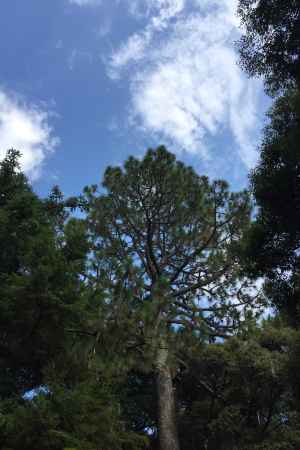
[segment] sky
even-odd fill
[[[22,152],[22,166],[39,195],[47,195],[52,186],[58,184],[66,196],[79,194],[84,186],[100,182],[107,165],[120,165],[130,154],[141,158],[148,148],[164,145],[186,163],[194,166],[198,173],[227,180],[235,190],[247,187],[249,170],[254,167],[258,157],[258,148],[269,100],[264,94],[261,80],[248,78],[239,68],[235,43],[242,32],[236,14],[237,0],[1,0],[0,29],[0,160],[8,148],[16,148]]]

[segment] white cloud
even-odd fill
[[[137,17],[141,16],[151,18],[145,29],[141,32],[132,34],[125,43],[120,46],[120,48],[111,55],[109,70],[109,76],[113,79],[119,78],[119,71],[131,62],[137,62],[143,59],[147,51],[148,47],[152,42],[155,35],[160,32],[167,29],[169,20],[177,16],[183,11],[185,4],[185,0],[131,0],[129,4],[130,12]]]
[[[0,159],[3,159],[8,149],[13,148],[17,149],[22,153],[21,164],[24,171],[32,178],[37,178],[40,172],[41,165],[49,152],[53,151],[58,143],[58,139],[53,136],[52,130],[48,122],[49,114],[38,107],[34,105],[27,105],[19,99],[0,90]]]
[[[128,77],[131,88],[131,120],[145,131],[153,134],[167,143],[172,143],[174,148],[201,155],[209,160],[210,150],[206,142],[213,137],[218,137],[229,131],[234,139],[236,150],[244,164],[249,167],[255,163],[257,155],[253,144],[257,119],[257,104],[261,86],[255,81],[247,79],[236,64],[237,58],[233,44],[238,37],[238,20],[235,13],[238,0],[191,0],[188,7],[186,0],[135,0],[131,5],[131,12],[137,16],[143,13],[143,20],[148,17],[147,25],[141,30],[131,35],[111,56],[108,66],[108,75],[113,79]]]
[[[173,17],[179,13],[183,10],[185,6],[186,0],[129,0],[129,6],[131,14],[138,16],[152,16],[152,20],[154,24],[160,24],[165,21]]]
[[[111,57],[110,64],[108,71],[111,79],[118,79],[120,76],[120,69],[124,67],[128,64],[133,62],[137,62],[143,58],[146,50],[152,39],[152,33],[146,29],[141,35],[137,34],[133,34],[126,43],[121,46]]]

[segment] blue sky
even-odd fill
[[[39,194],[46,195],[52,185],[58,184],[66,195],[78,194],[85,185],[100,181],[107,165],[121,164],[130,154],[141,156],[147,148],[163,144],[198,171],[214,178],[226,178],[235,190],[247,185],[247,173],[257,160],[257,149],[268,103],[259,80],[249,80],[238,67],[234,43],[239,37],[239,23],[235,13],[237,0],[227,0],[2,0],[0,20],[0,159],[10,147],[18,148],[23,154],[22,164]]]

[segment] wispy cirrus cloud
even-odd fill
[[[0,89],[0,159],[3,159],[8,149],[13,148],[17,149],[22,153],[21,164],[24,171],[33,179],[37,178],[40,173],[41,166],[47,155],[55,149],[59,142],[58,138],[54,136],[53,130],[49,124],[49,113],[37,106],[32,104],[27,104],[17,96]]]
[[[130,12],[147,24],[141,29],[130,36],[111,54],[107,69],[109,77],[114,80],[123,79],[129,80],[131,96],[131,120],[135,125],[173,145],[178,151],[184,150],[192,154],[199,154],[203,157],[209,159],[211,155],[207,142],[225,132],[230,133],[241,161],[248,167],[253,166],[257,157],[254,143],[256,130],[258,102],[261,90],[260,85],[255,81],[247,79],[236,64],[237,58],[233,43],[239,37],[238,20],[235,13],[237,4],[237,0],[192,0],[188,2],[184,0],[136,0],[130,4]]]
[[[108,69],[109,75],[112,79],[116,79],[120,77],[121,70],[134,62],[142,61],[149,47],[153,42],[157,33],[160,33],[167,29],[169,20],[178,15],[182,12],[185,6],[185,0],[134,0],[129,3],[129,10],[131,14],[138,18],[148,18],[149,21],[144,30],[133,34],[112,54]]]
[[[151,17],[152,24],[157,27],[161,27],[166,21],[182,11],[186,4],[186,0],[127,0],[130,13],[138,17]]]

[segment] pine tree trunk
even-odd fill
[[[173,386],[170,368],[167,361],[168,355],[168,350],[162,346],[158,350],[156,363],[157,375],[157,389],[159,413],[159,434],[160,450],[180,450],[176,424],[175,399]]]

